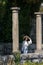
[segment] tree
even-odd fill
[[[19,22],[20,32],[19,30],[20,36],[20,42],[22,39],[23,34],[28,34],[29,36],[31,29],[31,25],[30,27],[31,23],[31,18],[34,17],[34,12],[39,10],[39,8],[41,1],[39,0],[0,0],[0,29],[1,27],[0,32],[1,30],[0,37],[1,35],[0,40],[7,41],[5,42],[9,41],[8,42],[12,40],[11,37],[13,36],[11,35],[12,33],[11,34],[12,30],[11,32],[12,27],[11,14],[10,8],[13,6],[17,6],[21,8],[19,16]]]
[[[7,0],[1,0],[0,3],[0,41],[3,42],[7,42],[11,41],[11,13],[9,4]]]

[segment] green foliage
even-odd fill
[[[15,59],[14,60],[14,61],[16,65],[20,65],[20,52],[14,52],[13,54]]]
[[[41,1],[39,0],[23,0],[24,2],[31,3],[31,2],[35,3]]]
[[[40,0],[0,0],[0,25],[1,29],[0,36],[0,41],[5,42],[11,42],[12,40],[12,19],[11,14],[12,14],[10,10],[11,7],[14,6],[19,6],[21,8],[19,16],[19,34],[20,38],[19,36],[20,42],[21,42],[24,34],[30,35],[31,27],[31,25],[30,25],[32,17],[34,17],[34,12],[39,10],[40,2]]]
[[[28,3],[24,3],[24,5],[20,5],[21,7],[19,18],[19,28],[20,26],[19,30],[20,42],[22,41],[23,35],[26,35],[24,34],[29,35],[30,35],[31,27],[31,22],[33,17],[34,19],[34,13],[35,11],[39,11],[39,9],[40,3],[35,3],[35,5],[32,1],[31,3],[26,4]],[[36,6],[36,4],[37,4],[37,5]]]
[[[15,63],[20,62],[20,52],[16,52],[13,54],[15,58],[14,62],[15,60]]]
[[[30,61],[26,62],[22,65],[43,65],[43,62],[40,63],[36,62],[28,62]]]
[[[11,35],[12,31],[11,33],[12,29],[11,31],[12,27],[12,22],[11,17],[11,13],[8,1],[6,0],[0,0],[0,29],[1,27],[0,34],[0,41],[3,42],[11,42],[12,41],[11,39]]]
[[[21,64],[24,65],[43,65],[43,62],[39,63],[37,62],[33,62],[27,61]],[[20,65],[20,62],[16,62],[16,65]]]

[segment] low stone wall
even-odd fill
[[[43,62],[43,53],[29,53],[27,54],[21,54],[21,62],[24,62],[25,61],[28,60],[32,62]],[[23,61],[22,61],[22,60],[23,60]]]
[[[4,56],[0,56],[0,65],[15,65],[14,58],[13,60],[14,56],[12,55],[8,55]]]

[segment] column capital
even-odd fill
[[[43,12],[35,12],[34,14],[38,15],[42,15],[43,13]]]
[[[12,7],[11,9],[13,13],[17,12],[21,9],[18,7]]]

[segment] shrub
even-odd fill
[[[19,65],[20,63],[20,52],[16,52],[13,54],[15,58],[14,62],[15,60],[16,65]]]

